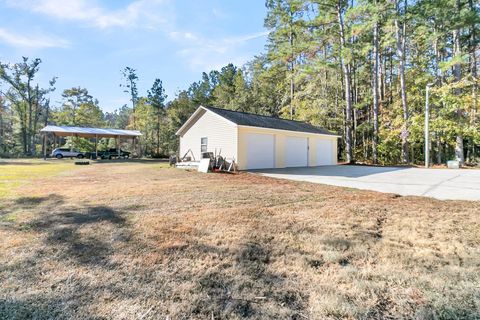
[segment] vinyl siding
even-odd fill
[[[337,164],[337,149],[338,137],[334,136],[322,135],[273,129],[239,126],[238,129],[238,161],[237,163],[240,170],[246,170],[248,161],[247,158],[247,150],[248,146],[246,137],[248,133],[271,134],[275,136],[275,168],[285,168],[285,143],[286,137],[301,137],[308,138],[309,147],[308,162],[309,166],[317,166],[317,151],[316,153],[317,140],[330,140],[333,142],[332,153],[332,163]]]
[[[189,149],[191,149],[197,161],[201,158],[201,137],[208,137],[207,151],[219,153],[224,157],[237,159],[237,125],[210,111],[207,111],[200,115],[197,119],[185,132],[180,138],[180,156],[183,157]]]

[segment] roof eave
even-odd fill
[[[203,107],[204,106],[199,106],[195,111],[180,128],[179,128],[175,134],[175,135],[179,136],[183,134],[181,133],[187,128],[190,123],[202,110],[206,111],[209,110]]]
[[[247,128],[251,128],[268,130],[272,130],[288,132],[297,133],[309,134],[316,135],[332,137],[340,138],[343,136],[332,134],[314,133],[312,132],[300,131],[281,129],[273,128],[257,126],[242,125],[238,125],[239,128],[243,127]]]
[[[203,106],[199,106],[195,111],[187,120],[177,131],[175,134],[180,137],[188,126],[202,110],[206,112],[209,112],[217,117],[221,118],[224,121],[236,126],[237,124],[234,122],[215,112],[215,111]]]

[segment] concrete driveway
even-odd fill
[[[339,186],[405,195],[425,196],[445,200],[473,200],[480,201],[480,170],[433,169],[390,167],[379,167],[340,165],[338,166],[329,166],[302,168],[270,169],[253,171],[265,176],[277,178]]]

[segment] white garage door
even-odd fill
[[[308,166],[308,138],[294,137],[286,137],[285,144],[285,167],[301,167]]]
[[[317,165],[333,165],[333,142],[327,139],[317,140]]]
[[[264,134],[247,134],[246,138],[247,146],[247,169],[256,169],[273,168],[275,167],[274,158],[275,154],[274,141],[274,135]]]

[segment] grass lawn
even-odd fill
[[[418,197],[405,197],[322,185],[272,179],[251,174],[203,174],[172,169],[156,161],[105,161],[86,166],[75,166],[69,161],[31,161],[0,162],[0,319],[227,319],[248,318],[261,319],[480,319],[480,202],[444,201]]]
[[[22,184],[29,183],[35,180],[35,178],[42,178],[65,172],[72,168],[73,161],[66,160],[62,163],[58,162],[35,160],[0,160],[0,199],[7,197],[11,193],[19,186]]]

